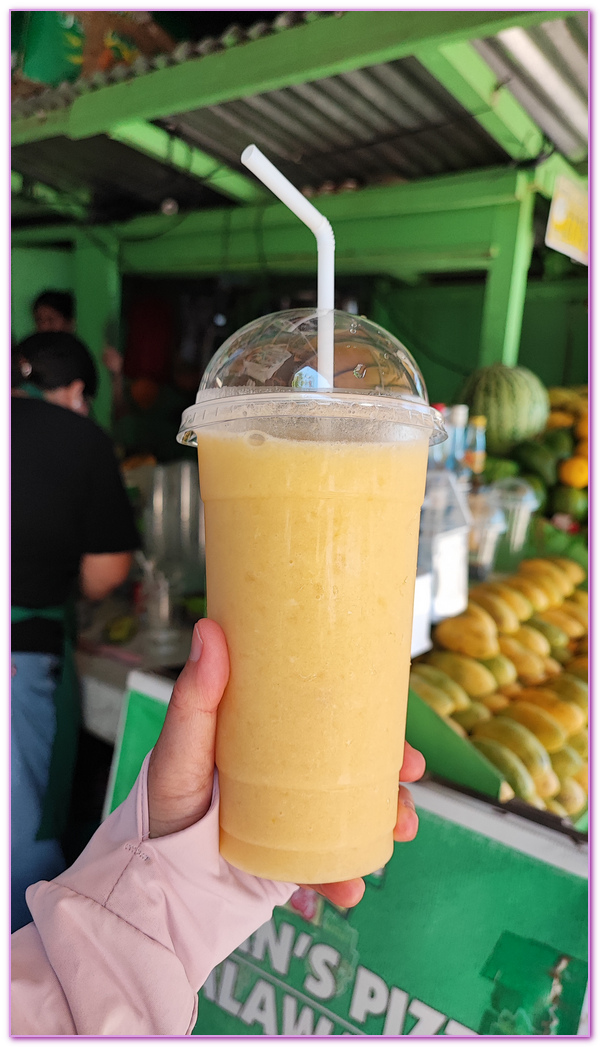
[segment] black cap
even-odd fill
[[[91,399],[97,394],[98,378],[95,363],[89,351],[83,342],[73,334],[61,330],[35,333],[22,341],[16,349],[22,382],[28,381],[42,390],[52,390],[68,386],[75,380],[82,380],[84,384],[84,396]]]

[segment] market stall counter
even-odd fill
[[[356,909],[342,911],[309,888],[299,888],[288,904],[213,971],[199,993],[197,1035],[537,1035],[575,1035],[581,1027],[587,980],[587,844],[583,834],[548,827],[525,815],[527,805],[508,807],[489,797],[470,795],[433,779],[411,787],[420,819],[419,834],[411,844],[397,844],[389,864],[366,878],[366,896]],[[159,735],[173,683],[171,676],[134,670],[128,676],[104,814],[108,814],[129,792],[145,756]]]

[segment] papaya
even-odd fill
[[[500,743],[515,753],[522,761],[532,776],[536,777],[551,769],[550,757],[536,736],[524,726],[501,713],[489,721],[475,726],[472,732],[472,738],[487,738]]]
[[[496,693],[482,697],[480,701],[492,714],[497,714],[507,707],[510,703],[509,697],[497,691]]]
[[[560,779],[552,768],[534,777],[534,782],[537,794],[545,800],[554,796],[560,791],[561,785]]]
[[[517,679],[517,671],[513,662],[503,654],[499,654],[492,658],[481,660],[483,665],[492,673],[496,680],[499,687],[505,687],[515,683]]]
[[[519,627],[519,620],[515,612],[507,602],[497,595],[481,590],[473,590],[470,595],[471,601],[479,605],[491,615],[500,633],[509,634],[515,633]]]
[[[532,577],[524,575],[514,575],[507,579],[504,584],[510,588],[522,593],[531,604],[535,612],[539,612],[548,608],[551,602],[544,589],[537,585]]]
[[[566,778],[561,783],[561,789],[555,798],[557,802],[563,806],[569,816],[577,815],[586,806],[587,800],[586,794],[579,782],[572,778]]]
[[[473,658],[461,654],[448,651],[435,650],[428,653],[423,659],[426,663],[444,671],[466,691],[469,697],[477,699],[485,695],[493,693],[497,689],[495,679],[488,669]]]
[[[578,603],[570,598],[564,601],[560,609],[571,617],[579,621],[584,628],[586,633],[588,630],[588,609],[583,607]]]
[[[551,647],[564,648],[568,647],[569,641],[569,636],[559,625],[546,619],[545,612],[537,612],[528,622],[528,626],[537,630],[543,634],[551,645]]]
[[[474,745],[482,754],[503,776],[518,797],[532,803],[537,797],[534,781],[526,767],[515,753],[497,741],[482,736],[472,740]]]
[[[499,689],[500,693],[501,693],[510,699],[516,699],[523,689],[523,685],[518,682],[514,682],[516,683],[500,686]]]
[[[564,597],[568,597],[573,591],[575,586],[570,576],[565,569],[559,566],[548,559],[538,557],[523,560],[519,565],[518,569],[520,573],[531,574],[535,575],[542,572],[548,575],[552,578]]]
[[[587,685],[588,681],[588,655],[580,655],[567,662],[565,668],[568,673],[577,677],[584,681]]]
[[[481,591],[490,593],[500,597],[510,606],[521,622],[526,621],[534,612],[533,606],[523,593],[503,583],[493,583],[485,582],[470,591],[472,592]]]
[[[495,621],[491,614],[487,611],[479,604],[469,599],[467,605],[466,614],[474,616],[487,631],[491,638],[497,637],[497,626]]]
[[[448,650],[475,658],[484,657],[491,657],[499,651],[497,635],[490,635],[488,627],[481,622],[476,615],[466,613],[461,615],[441,621],[434,627],[432,635],[435,642],[440,646]]]
[[[511,702],[510,706],[504,711],[503,716],[513,719],[529,730],[536,736],[548,753],[555,751],[563,747],[567,739],[567,733],[558,721],[551,715],[543,709],[528,702],[519,699]]]
[[[545,592],[548,601],[547,608],[556,608],[560,606],[564,598],[564,594],[561,588],[550,574],[537,570],[534,572],[523,572],[521,577],[531,578],[537,586]]]
[[[581,622],[572,617],[560,608],[549,608],[544,612],[540,612],[538,617],[545,621],[556,625],[566,633],[570,640],[580,638],[585,634],[587,630]]]
[[[573,651],[567,646],[559,646],[551,645],[551,658],[562,667],[565,667],[573,658]]]
[[[587,610],[589,601],[588,596],[588,592],[580,588],[576,588],[570,598],[570,599],[578,604]]]
[[[547,424],[547,428],[548,432],[570,430],[574,426],[576,419],[574,414],[564,410],[558,409],[552,409],[548,417]],[[549,453],[552,453],[549,447]]]
[[[470,698],[461,686],[444,672],[424,663],[420,662],[413,665],[411,671],[421,676],[431,684],[448,694],[453,701],[455,710],[463,710],[468,708],[471,703]]]
[[[538,630],[530,626],[525,625],[521,625],[515,634],[514,639],[528,649],[544,658],[550,656],[551,646],[546,637]]]
[[[491,719],[492,713],[485,705],[478,701],[472,701],[468,709],[459,712],[457,711],[453,713],[453,719],[469,733],[476,724],[486,722]]]
[[[550,681],[562,672],[562,666],[560,662],[552,657],[543,658],[545,673],[546,671],[547,680]]]
[[[580,585],[586,578],[586,573],[579,563],[567,557],[553,556],[549,556],[548,560],[560,567],[568,574],[574,586]]]
[[[500,635],[499,642],[501,653],[511,660],[515,666],[520,682],[529,685],[539,684],[545,681],[546,675],[542,658],[538,655],[527,649],[511,637]]]
[[[562,727],[568,736],[575,734],[585,726],[585,715],[579,707],[573,703],[563,701],[551,690],[544,688],[525,688],[519,697],[518,701],[523,701],[539,707],[551,715]]]
[[[583,789],[587,797],[589,786],[589,775],[588,762],[584,761],[581,766],[572,776],[573,780],[577,782]]]
[[[568,739],[568,746],[573,749],[581,756],[583,760],[587,761],[588,757],[588,733],[587,729],[583,729]]]
[[[567,672],[563,672],[548,684],[549,688],[561,698],[566,701],[572,702],[580,708],[587,717],[588,707],[588,687],[586,683],[578,677]]]
[[[433,686],[422,677],[411,671],[409,679],[409,687],[440,716],[449,716],[454,710],[454,703],[448,694]]]
[[[551,798],[546,801],[546,809],[551,813],[555,814],[561,818],[569,818],[566,810],[561,804],[557,802],[555,798]]]
[[[581,755],[569,745],[565,745],[550,756],[552,766],[560,780],[567,778],[574,777],[579,770],[583,767],[584,761]]]

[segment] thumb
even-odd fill
[[[229,658],[224,634],[218,623],[204,618],[194,626],[190,656],[175,685],[161,733],[149,760],[148,785],[150,836],[155,837],[179,831],[200,819],[209,808],[212,796],[217,709],[229,677]]]

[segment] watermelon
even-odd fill
[[[486,437],[487,450],[493,455],[502,456],[518,444],[543,431],[549,414],[549,399],[547,390],[534,373],[524,367],[509,367],[500,363],[476,370],[468,380],[461,394],[461,401],[469,406],[471,414],[483,415],[487,418]]]

